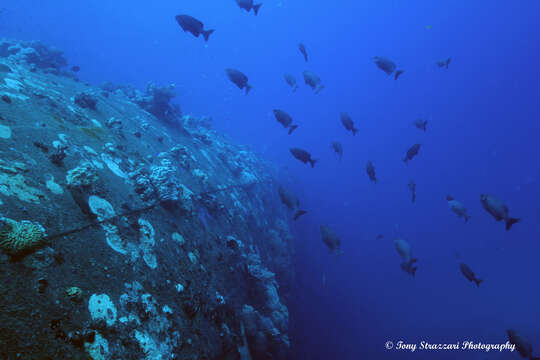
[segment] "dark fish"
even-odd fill
[[[340,117],[341,119],[342,124],[343,124],[347,131],[351,131],[354,136],[358,131],[358,129],[356,128],[354,128],[354,123],[351,117],[347,114],[343,112],[342,112]]]
[[[451,58],[448,58],[448,59],[436,61],[438,62],[436,63],[439,68],[445,67],[447,70],[450,62],[451,62]]]
[[[304,57],[306,63],[307,61],[308,63],[308,55],[305,47],[303,43],[299,43],[298,46],[299,51],[301,52]]]
[[[384,235],[383,234],[379,234],[376,236],[376,240],[380,240],[384,238]]]
[[[426,128],[427,126],[428,120],[418,119],[413,123],[415,127],[424,131],[425,132],[426,132]]]
[[[298,148],[290,148],[290,151],[293,156],[297,159],[306,164],[309,162],[312,168],[313,168],[318,159],[312,159],[310,153],[302,149]]]
[[[307,211],[303,210],[298,210],[295,214],[293,218],[294,222],[295,221],[301,216],[307,213]]]
[[[274,109],[273,112],[275,117],[278,122],[282,124],[284,128],[289,128],[288,134],[290,135],[298,126],[299,125],[292,125],[293,120],[291,116],[285,112],[281,110],[278,109]]]
[[[79,72],[80,71],[80,67],[78,66],[73,66],[72,68],[71,66],[71,71],[75,72]]]
[[[214,31],[213,29],[209,30],[204,30],[204,26],[203,23],[195,18],[188,15],[176,15],[176,20],[183,30],[184,32],[188,32],[192,33],[197,38],[201,33],[207,42],[209,37]]]
[[[398,238],[394,240],[394,245],[398,253],[403,261],[400,265],[403,271],[409,274],[411,274],[414,278],[417,268],[414,264],[419,260],[417,258],[413,258],[412,255],[411,248],[409,244],[406,240]]]
[[[255,16],[257,16],[259,10],[262,5],[262,3],[258,4],[255,5],[253,0],[236,0],[236,2],[240,8],[245,10],[248,12],[253,9]]]
[[[416,185],[414,181],[412,180],[411,180],[408,185],[409,190],[410,190],[412,198],[412,202],[414,203],[416,198]]]
[[[394,79],[397,80],[400,76],[400,75],[404,73],[404,70],[398,70],[395,72]]]
[[[338,154],[339,160],[341,160],[343,152],[342,144],[339,142],[333,142],[332,145],[333,150]]]
[[[483,282],[484,281],[477,278],[474,273],[469,267],[469,266],[463,263],[460,263],[460,269],[463,275],[471,282],[473,282],[479,287],[481,282]]]
[[[508,328],[507,333],[508,337],[511,344],[515,345],[516,348],[521,357],[531,360],[540,360],[540,357],[535,357],[532,355],[533,351],[532,345],[526,340],[518,333],[514,330]]]
[[[490,195],[482,194],[481,193],[480,198],[483,208],[488,212],[498,221],[504,220],[506,230],[509,230],[512,226],[514,224],[521,220],[518,218],[512,218],[508,216],[509,211],[508,207],[504,204],[498,199]]]
[[[248,94],[249,92],[252,88],[253,87],[248,84],[248,77],[244,74],[238,70],[227,68],[226,71],[228,77],[238,88],[243,89],[245,88],[245,93]]]
[[[370,180],[376,184],[378,181],[375,174],[375,169],[371,161],[368,160],[366,167],[366,171]]]
[[[289,74],[285,74],[284,77],[285,81],[292,89],[294,93],[298,87],[296,80],[294,76]]]
[[[283,186],[279,186],[278,191],[280,198],[281,202],[291,211],[296,209],[299,205],[299,200],[290,192],[286,190]]]
[[[335,232],[330,228],[326,225],[320,225],[320,227],[321,237],[323,242],[334,254],[339,255],[342,253],[341,248],[340,250],[341,241]]]
[[[383,57],[375,56],[373,59],[377,67],[383,71],[388,75],[391,75],[394,71],[396,67],[396,66],[392,61],[388,59]]]
[[[470,219],[470,217],[467,213],[467,209],[465,208],[463,204],[456,200],[450,195],[447,195],[446,198],[447,201],[450,209],[460,217],[464,218],[466,223],[469,219]]]
[[[406,155],[402,160],[407,164],[409,160],[412,160],[418,153],[421,146],[421,144],[415,144],[407,151]]]
[[[310,71],[304,71],[303,74],[304,79],[305,83],[311,87],[315,92],[315,94],[318,94],[324,87],[321,83],[321,81],[319,77],[314,73]]]

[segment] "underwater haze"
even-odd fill
[[[143,90],[147,83],[176,84],[176,101],[184,113],[212,117],[213,126],[260,153],[279,169],[284,186],[295,193],[307,213],[294,222],[296,287],[289,305],[291,350],[290,359],[520,359],[518,351],[396,349],[397,344],[453,344],[468,341],[483,344],[505,344],[508,340],[507,329],[516,329],[535,350],[527,356],[540,356],[540,292],[539,285],[540,233],[540,68],[536,60],[540,54],[540,1],[392,1],[264,0],[257,16],[238,7],[234,0],[134,1],[19,1],[0,4],[0,31],[1,37],[39,41],[63,50],[70,64],[80,66],[79,79],[94,85],[110,82],[133,85]],[[490,194],[508,206],[510,216],[522,219],[509,230],[482,207],[480,194]],[[190,14],[215,31],[207,41],[182,30],[174,18],[177,14]],[[404,271],[393,241],[398,237],[409,242],[418,268],[414,276]],[[335,254],[321,241],[320,224],[328,224],[341,239],[341,254]],[[252,88],[247,95],[227,78],[225,68],[239,69],[248,76]],[[374,64],[374,56],[388,58],[404,71],[396,81]],[[299,126],[291,135],[276,121],[272,109],[284,109]],[[307,70],[318,74],[324,87],[318,94],[305,84],[301,73]],[[307,150],[318,161],[314,167],[296,160],[288,149],[295,147]],[[450,210],[446,195],[450,195],[467,207],[468,222]],[[466,263],[483,282],[478,286],[468,280],[459,268]],[[339,117],[343,111],[353,119],[358,134],[346,130]],[[411,145],[422,144],[417,156],[407,162],[402,161]],[[294,93],[282,77],[288,73],[294,75],[299,87]],[[372,182],[365,171],[368,160],[374,164],[377,183]],[[330,145],[335,141],[342,143],[343,155],[340,161]],[[428,120],[425,132],[412,124],[418,119]],[[307,63],[298,49],[299,42],[305,45],[308,55]],[[416,183],[416,199],[413,204],[408,184]],[[448,66],[438,66],[436,62],[450,58]]]

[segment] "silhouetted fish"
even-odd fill
[[[342,253],[341,248],[340,250],[341,241],[335,232],[330,228],[326,225],[320,225],[320,227],[321,237],[323,242],[334,254],[339,255]]]
[[[412,202],[414,203],[416,198],[416,185],[414,181],[412,180],[411,180],[408,185],[409,190],[410,190],[412,198]]]
[[[370,180],[376,184],[378,181],[375,174],[375,170],[374,166],[371,161],[368,160],[366,167],[366,171]]]
[[[379,234],[376,236],[376,240],[380,240],[384,238],[384,235],[383,234]]]
[[[383,57],[375,56],[373,59],[377,67],[383,71],[388,75],[391,75],[394,71],[396,67],[396,66],[392,61],[388,59]]]
[[[204,27],[203,23],[195,18],[188,15],[177,15],[175,18],[178,23],[184,31],[184,32],[188,32],[192,33],[197,38],[201,33],[207,42],[209,37],[214,31],[213,29],[209,30],[204,30]]]
[[[467,209],[465,208],[463,204],[456,200],[450,195],[447,195],[446,198],[447,201],[450,209],[460,217],[464,218],[466,223],[469,219],[470,219],[470,217],[467,213]]]
[[[254,15],[257,16],[259,10],[262,5],[262,3],[258,4],[255,5],[253,0],[236,0],[236,2],[240,8],[245,10],[248,12],[253,9]]]
[[[243,89],[245,88],[245,93],[248,94],[249,92],[252,88],[253,87],[248,84],[248,77],[244,74],[238,70],[235,69],[227,68],[226,71],[228,77],[238,88]]]
[[[406,155],[402,160],[407,164],[409,160],[412,160],[418,153],[421,146],[421,144],[415,144],[407,151]]]
[[[395,72],[394,79],[397,80],[400,76],[400,75],[404,73],[404,70],[398,70]]]
[[[437,63],[436,63],[439,68],[445,67],[447,70],[450,62],[451,62],[451,58],[447,58],[447,59],[437,61]]]
[[[343,125],[347,130],[352,132],[353,136],[354,134],[355,136],[358,131],[358,128],[354,128],[354,123],[351,117],[346,113],[342,112],[340,118]]]
[[[307,213],[307,211],[299,209],[299,200],[290,191],[286,190],[283,186],[279,186],[278,191],[280,198],[281,202],[285,205],[286,205],[288,209],[292,211],[293,210],[298,209],[295,213],[293,219],[295,221],[301,216]]]
[[[469,266],[463,263],[460,263],[460,269],[462,273],[469,281],[474,282],[479,288],[480,283],[484,280],[477,279],[474,273],[469,267]]]
[[[278,122],[282,124],[284,128],[289,128],[288,134],[290,135],[298,126],[299,125],[293,125],[292,123],[293,121],[291,116],[284,111],[278,109],[274,109],[273,112],[275,117]]]
[[[321,85],[321,81],[319,77],[314,73],[310,71],[304,71],[303,74],[304,79],[305,83],[311,87],[315,92],[315,94],[318,94],[324,87],[325,86]]]
[[[418,260],[417,258],[413,258],[411,248],[409,244],[406,240],[398,238],[394,240],[394,245],[398,253],[403,261],[400,265],[403,271],[409,273],[414,277],[417,269],[414,265]]]
[[[292,89],[294,93],[298,87],[296,80],[294,76],[289,74],[285,74],[284,77],[285,81]]]
[[[514,224],[521,220],[518,218],[513,218],[509,217],[509,212],[508,207],[504,204],[498,199],[490,195],[482,194],[481,193],[480,198],[483,208],[488,212],[498,221],[504,220],[506,230],[509,230],[512,226]]]
[[[515,346],[521,357],[531,360],[540,360],[540,357],[534,357],[532,353],[533,353],[533,349],[531,344],[526,340],[518,333],[514,330],[508,328],[507,333],[509,340],[509,342]]]
[[[339,142],[333,142],[332,145],[333,150],[338,154],[339,160],[341,160],[343,152],[342,144]]]
[[[294,222],[295,221],[301,216],[307,213],[307,211],[303,210],[298,210],[295,214],[293,218]]]
[[[304,57],[305,61],[308,62],[308,55],[305,47],[303,43],[299,43],[298,48],[300,52],[301,52]]]
[[[312,159],[310,153],[302,149],[298,148],[291,148],[290,151],[293,156],[297,159],[306,164],[309,162],[312,168],[313,168],[318,159]]]
[[[427,126],[428,120],[418,119],[413,123],[415,127],[424,131],[425,132],[426,132],[426,128]]]

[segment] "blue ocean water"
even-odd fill
[[[169,1],[151,2],[105,1],[81,2],[59,0],[6,2],[0,5],[0,36],[42,42],[63,49],[71,64],[81,66],[80,79],[96,85],[108,81],[144,87],[149,81],[159,84],[175,83],[182,112],[212,116],[215,127],[257,150],[280,167],[286,185],[296,192],[307,214],[295,222],[297,289],[290,308],[292,359],[518,359],[516,352],[385,350],[386,341],[412,343],[453,343],[467,341],[495,344],[507,342],[506,328],[520,330],[540,355],[540,293],[538,286],[540,180],[538,106],[540,71],[536,59],[540,53],[539,1],[462,1],[445,2],[281,0],[265,1],[257,17],[238,8],[234,1]],[[480,206],[481,193],[493,194],[509,206],[511,216],[523,218],[508,232]],[[392,241],[398,236],[408,240],[419,262],[415,279],[401,270]],[[173,16],[186,12],[204,22],[206,28],[216,29],[207,43],[181,31]],[[335,257],[320,240],[319,224],[329,224],[341,238],[343,254]],[[253,89],[247,96],[227,79],[224,69],[231,66],[245,72]],[[390,57],[405,73],[396,81],[375,67],[372,56]],[[290,137],[272,115],[274,107],[290,112],[299,127]],[[295,160],[288,151],[293,146],[305,148],[320,160],[313,169]],[[466,223],[449,210],[445,198],[449,193],[467,207],[472,219]],[[301,75],[305,69],[319,74],[325,87],[317,96],[303,82]],[[460,274],[459,262],[466,262],[484,282],[478,289]],[[356,136],[345,131],[338,117],[347,111],[360,131]],[[420,155],[405,165],[401,160],[409,146],[421,142]],[[284,82],[283,73],[295,74],[300,87],[294,94]],[[374,185],[366,176],[365,163],[372,160],[379,182]],[[345,151],[340,162],[329,146],[332,141],[340,141]],[[411,125],[419,117],[429,120],[426,134]],[[407,185],[411,179],[417,183],[417,199],[413,205]],[[310,60],[306,64],[297,48],[299,41],[305,43]],[[437,67],[436,60],[452,57],[448,70]]]

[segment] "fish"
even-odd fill
[[[340,142],[332,142],[332,147],[334,151],[334,152],[338,154],[339,160],[341,160],[343,154],[343,150],[342,145]]]
[[[424,131],[425,133],[427,129],[427,127],[428,120],[418,119],[413,123],[415,127]]]
[[[79,72],[80,71],[80,67],[75,65],[76,66],[72,66],[71,69],[71,71],[75,72]]]
[[[204,30],[204,24],[197,19],[191,16],[183,14],[184,15],[177,15],[175,18],[178,23],[184,32],[188,32],[192,33],[195,37],[199,37],[200,34],[202,34],[205,40],[208,41],[209,37],[214,31],[213,29],[208,30]]]
[[[354,123],[351,117],[346,113],[342,112],[340,116],[342,124],[346,129],[347,131],[351,131],[353,135],[357,135],[356,134],[358,131],[358,129],[354,127]]]
[[[407,164],[408,164],[408,161],[413,159],[418,153],[421,146],[421,144],[416,144],[407,150],[406,155],[402,160]]]
[[[400,75],[404,73],[404,70],[398,70],[395,72],[394,79],[397,80],[400,76]]]
[[[416,198],[416,185],[414,181],[412,180],[411,180],[408,185],[409,190],[410,190],[412,198],[412,202],[414,203]]]
[[[253,9],[254,15],[257,16],[259,10],[262,5],[262,3],[258,4],[254,4],[254,1],[252,0],[236,0],[237,5],[242,9],[246,10],[248,12]]]
[[[294,222],[295,221],[301,216],[307,213],[307,211],[303,210],[298,210],[295,214],[293,218]]]
[[[278,193],[281,201],[289,210],[295,210],[299,205],[299,199],[290,192],[280,185],[278,189]]]
[[[378,181],[375,174],[375,170],[374,166],[371,161],[368,160],[366,166],[366,171],[370,180],[376,184],[377,184]]]
[[[273,112],[276,119],[279,123],[281,123],[284,128],[289,128],[288,134],[290,135],[298,126],[299,125],[293,125],[292,123],[293,121],[291,116],[284,111],[279,109],[274,109]]]
[[[383,234],[379,234],[376,236],[376,240],[380,240],[384,238],[384,235]]]
[[[226,68],[226,73],[228,77],[237,87],[241,89],[245,89],[245,90],[246,96],[252,88],[252,86],[248,84],[248,77],[244,74],[238,70],[230,68]]]
[[[521,357],[531,360],[540,360],[540,357],[533,357],[533,350],[532,346],[529,342],[513,329],[508,329],[507,332],[508,338],[510,343],[514,345]]]
[[[471,282],[474,282],[478,288],[483,281],[483,280],[477,278],[474,273],[470,268],[469,266],[463,263],[460,263],[460,269],[463,275]]]
[[[305,150],[298,148],[290,148],[290,151],[293,156],[297,159],[306,164],[309,162],[312,168],[316,165],[314,164],[319,160],[317,159],[312,159],[311,154]]]
[[[454,199],[454,197],[450,195],[447,195],[446,198],[447,201],[450,209],[460,217],[463,217],[466,223],[469,219],[471,217],[467,214],[467,210],[462,203]]]
[[[496,221],[505,220],[505,227],[508,232],[513,225],[521,220],[518,218],[513,218],[509,216],[509,208],[498,199],[493,196],[485,194],[480,194],[480,200],[484,209],[494,217]]]
[[[447,59],[440,60],[436,62],[437,66],[440,68],[445,67],[447,70],[450,62],[451,62],[451,58],[447,58]]]
[[[294,93],[298,87],[296,80],[294,76],[289,74],[285,74],[284,77],[285,81],[292,89]]]
[[[303,43],[299,43],[298,46],[299,51],[301,52],[305,60],[305,62],[308,62],[308,55],[305,47]]]
[[[321,237],[324,244],[329,248],[331,252],[339,256],[342,252],[340,248],[341,244],[341,240],[340,239],[334,231],[326,225],[321,224],[320,227]]]
[[[391,75],[394,71],[396,69],[396,65],[392,61],[388,59],[383,57],[375,56],[373,59],[377,67],[383,71],[388,75]]]
[[[315,94],[318,94],[324,87],[325,86],[321,84],[321,79],[314,73],[310,71],[304,71],[303,74],[304,79],[305,83],[309,86],[314,90]]]
[[[406,240],[398,238],[394,239],[394,245],[398,253],[403,261],[400,265],[403,271],[409,274],[414,277],[418,267],[413,265],[419,260],[417,258],[413,258],[410,245]]]

